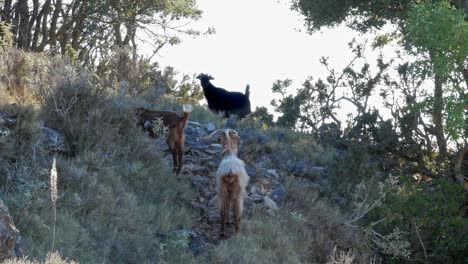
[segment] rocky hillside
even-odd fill
[[[170,172],[172,159],[164,140],[154,140],[135,126],[135,108],[182,111],[180,106],[191,98],[185,94],[179,102],[167,85],[175,82],[150,65],[112,61],[97,74],[81,67],[66,58],[26,53],[11,49],[0,56],[0,98],[0,193],[2,202],[0,220],[1,260],[15,256],[27,256],[29,260],[61,263],[63,259],[86,263],[395,263],[410,263],[427,259],[434,263],[463,263],[468,257],[466,194],[461,186],[446,178],[429,179],[408,169],[401,160],[365,134],[346,136],[336,127],[331,126],[313,135],[279,127],[268,126],[253,115],[242,120],[222,119],[196,103],[186,130],[186,153],[182,173],[178,176]],[[240,234],[235,235],[231,225],[227,238],[220,239],[214,175],[221,159],[219,142],[205,137],[217,128],[232,128],[238,131],[242,142],[238,156],[245,161],[250,180]],[[57,219],[52,218],[50,169],[55,156],[57,163]],[[9,262],[29,263],[22,260]]]

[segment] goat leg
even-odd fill
[[[182,168],[183,160],[183,144],[178,144],[177,147],[177,156],[178,160],[177,173],[175,174],[179,174]]]
[[[227,221],[229,221],[230,200],[228,199],[229,194],[228,187],[226,183],[227,182],[222,182],[221,185],[220,198],[219,196],[220,201],[220,205],[221,221],[221,230],[220,235],[221,237],[225,236],[225,225]]]
[[[177,161],[177,154],[175,149],[173,150],[172,148],[171,151],[173,158],[173,173],[174,171],[177,175],[178,174],[177,171],[178,166]]]
[[[237,199],[236,200],[234,203],[234,218],[235,230],[237,234],[240,230],[240,218],[241,214],[240,207],[240,201],[241,200]]]

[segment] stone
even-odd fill
[[[19,232],[15,226],[12,218],[7,207],[0,198],[0,262],[10,258],[18,257],[19,252],[21,252],[20,248],[14,249],[19,246],[16,244],[19,243]]]
[[[208,212],[207,217],[207,221],[209,224],[218,223],[219,223],[221,218],[220,217],[219,211],[216,209]]]
[[[267,169],[267,174],[269,174],[271,176],[278,178],[279,176],[278,172],[274,169]]]
[[[236,126],[236,119],[232,117],[230,118],[226,121],[226,128],[234,129]]]
[[[5,137],[7,137],[11,135],[11,131],[10,129],[6,127],[0,126],[0,138]]]
[[[198,122],[194,121],[189,121],[187,122],[188,126],[193,126],[202,127],[202,124]]]
[[[254,203],[262,203],[260,202],[264,201],[264,197],[258,194],[254,194],[248,197],[248,199],[252,201]]]
[[[188,247],[192,253],[196,255],[203,251],[203,249],[207,246],[207,242],[205,238],[193,230],[187,229],[183,229],[185,230],[178,230],[171,232],[176,235],[185,237],[189,242]]]
[[[209,202],[208,205],[211,207],[216,207],[217,209],[218,203],[218,198],[216,194]]]
[[[41,129],[42,134],[41,135],[41,139],[45,144],[48,149],[53,152],[66,153],[70,150],[69,149],[65,141],[65,136],[59,133],[54,130],[44,126],[42,126]]]
[[[253,166],[246,164],[245,168],[248,175],[252,178],[256,178],[258,176],[257,171]]]
[[[206,185],[207,184],[209,180],[205,177],[197,175],[193,175],[191,179],[193,187],[194,186]]]
[[[204,166],[203,166],[196,164],[186,164],[184,168],[190,171],[195,174],[204,174],[207,168]]]
[[[278,203],[282,202],[283,199],[285,194],[285,189],[283,185],[281,183],[277,188],[272,191],[270,196],[272,200]]]
[[[251,129],[241,130],[243,131],[238,131],[240,136],[242,140],[246,143],[250,142],[262,145],[267,144],[271,142],[271,138],[269,137],[265,134],[255,129],[249,128]]]
[[[276,204],[273,200],[266,196],[264,198],[264,206],[267,210],[267,212],[271,214],[278,210],[278,206]]]
[[[216,126],[214,122],[209,122],[206,126],[207,131],[211,132],[215,130],[216,130]]]
[[[5,112],[1,111],[0,112],[0,125],[5,126],[10,128],[16,125],[17,119],[16,117],[12,116]]]
[[[207,188],[203,186],[199,189],[199,191],[200,195],[205,198],[209,198],[211,196],[212,192]]]

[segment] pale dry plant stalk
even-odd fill
[[[169,127],[164,125],[164,123],[162,117],[160,118],[156,118],[152,123],[151,129],[152,131],[157,137],[158,138],[166,140],[169,134]]]
[[[333,250],[329,260],[328,259],[327,264],[353,264],[356,258],[356,254],[354,249],[352,249],[346,252],[342,251],[341,250],[338,254],[337,251],[336,245]]]
[[[57,178],[56,161],[56,157],[54,157],[50,174],[50,187],[51,195],[52,209],[53,227],[52,248],[51,252],[53,252],[54,248],[55,239],[56,233],[56,220],[57,216],[56,209],[56,205],[58,192],[57,187]]]

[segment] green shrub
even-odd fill
[[[385,219],[381,224],[377,225],[378,231],[384,233],[397,228],[407,235],[411,243],[412,253],[411,259],[425,259],[424,252],[424,248],[430,262],[437,263],[465,263],[468,258],[468,220],[459,214],[463,204],[463,197],[466,195],[462,187],[450,180],[440,179],[430,183],[422,183],[418,185],[411,182],[404,183],[398,191],[390,194],[385,201],[384,204],[369,215],[368,221],[376,221],[380,219]]]

